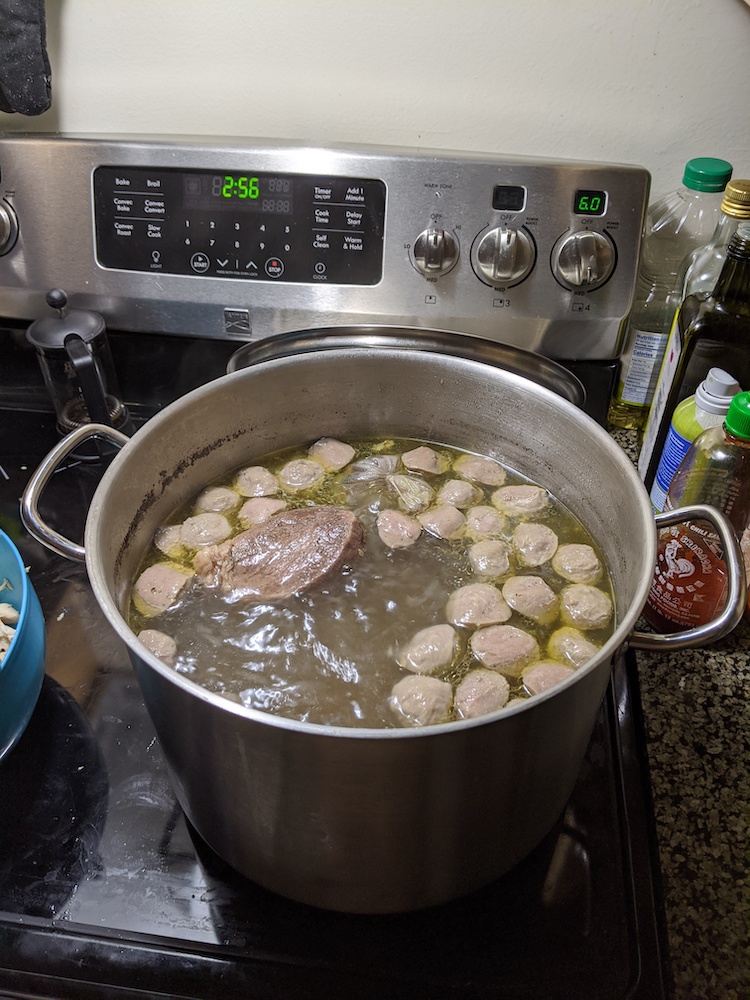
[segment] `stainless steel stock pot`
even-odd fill
[[[63,554],[85,560],[96,599],[128,649],[184,811],[201,836],[230,865],[269,889],[308,904],[351,912],[398,912],[444,902],[487,884],[526,856],[556,823],[574,787],[614,661],[626,645],[682,647],[708,641],[732,629],[742,615],[745,587],[736,540],[725,520],[710,508],[690,508],[657,518],[663,525],[708,512],[722,534],[730,571],[729,604],[711,630],[662,638],[633,632],[650,587],[655,560],[656,527],[648,496],[629,459],[600,426],[568,400],[518,373],[462,357],[390,347],[340,348],[273,359],[229,374],[177,400],[128,439],[101,425],[68,436],[33,476],[23,500],[23,520],[40,541]],[[131,582],[157,527],[208,483],[257,457],[325,435],[346,439],[394,435],[443,443],[498,459],[548,488],[586,525],[602,551],[613,580],[617,629],[598,655],[552,691],[483,718],[417,729],[357,730],[297,722],[245,708],[209,692],[166,666],[141,645],[126,623]],[[37,500],[54,466],[87,435],[115,441],[123,446],[103,477],[90,508],[82,548],[57,535],[40,519]]]

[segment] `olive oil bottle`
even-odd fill
[[[743,388],[750,386],[750,223],[742,222],[727,248],[726,260],[711,294],[701,293],[688,296],[676,313],[660,372],[638,462],[638,470],[647,488],[651,489],[670,424],[672,414],[679,403],[694,393],[711,368],[720,367],[731,372]]]

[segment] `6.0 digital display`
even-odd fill
[[[573,210],[575,214],[590,216],[599,216],[605,213],[607,199],[606,192],[599,190],[579,190],[575,192]]]

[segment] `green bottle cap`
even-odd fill
[[[744,390],[733,397],[724,424],[726,431],[734,436],[750,440],[750,392]]]
[[[731,164],[724,160],[714,158],[700,157],[689,160],[686,165],[683,178],[683,184],[692,190],[707,192],[722,192],[731,178],[733,169]]]

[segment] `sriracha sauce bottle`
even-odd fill
[[[720,540],[707,521],[686,522],[660,530],[657,548],[657,560],[652,587],[642,615],[659,632],[673,632],[706,624],[717,617],[726,600],[727,576]],[[707,429],[696,438],[673,477],[664,507],[665,512],[684,505],[709,504],[723,512],[739,537],[747,526],[750,515],[750,391],[734,395],[723,425]]]

